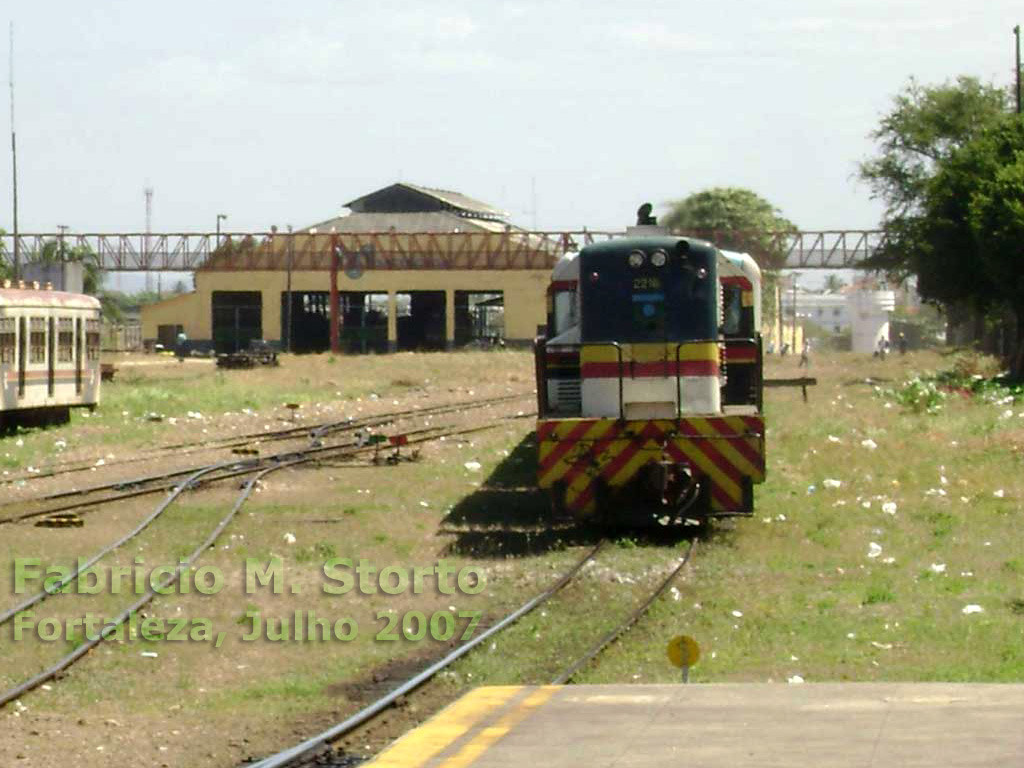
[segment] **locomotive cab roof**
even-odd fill
[[[633,250],[652,251],[660,249],[666,250],[671,254],[712,254],[716,252],[715,246],[708,242],[694,238],[677,236],[657,235],[657,236],[625,237],[589,245],[581,252],[589,257],[620,257],[623,252]]]

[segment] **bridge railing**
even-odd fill
[[[190,233],[19,233],[17,240],[9,233],[0,236],[0,259],[10,266],[17,250],[21,264],[77,249],[93,254],[100,268],[107,271],[282,270],[329,270],[332,249],[336,243],[348,266],[371,269],[549,269],[564,251],[625,235],[625,231],[597,230],[526,231],[508,228],[504,231],[438,232],[409,233],[392,231],[356,233],[304,232]],[[676,233],[708,240],[723,248],[750,252],[760,263],[784,261],[785,268],[854,268],[885,242],[883,230],[771,231],[704,230]]]

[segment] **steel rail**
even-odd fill
[[[29,691],[49,680],[71,665],[98,645],[111,634],[137,610],[150,602],[157,594],[178,581],[184,571],[190,567],[206,549],[213,545],[219,535],[235,516],[250,495],[257,482],[268,473],[301,462],[297,460],[274,467],[269,467],[259,472],[248,482],[231,510],[207,537],[189,556],[187,561],[183,562],[156,587],[152,586],[134,603],[105,625],[101,631],[51,666],[26,681],[0,694],[0,708]]]
[[[97,636],[91,638],[52,665],[28,680],[0,694],[0,708],[49,680],[73,664],[111,634],[137,610],[151,601],[156,594],[179,580],[182,573],[192,565],[204,551],[210,547],[248,499],[257,482],[271,472],[317,460],[312,454],[319,454],[326,451],[332,451],[354,455],[377,450],[377,446],[368,446],[347,444],[342,446],[316,447],[297,453],[279,455],[280,459],[276,465],[263,468],[255,467],[248,469],[247,474],[257,473],[246,484],[231,510],[221,521],[200,546],[191,553],[185,562],[180,562],[175,571],[155,587],[151,586],[138,600],[106,624]],[[493,424],[445,432],[444,436],[475,433],[498,426],[509,417],[496,420]],[[408,444],[416,444],[436,439],[443,435],[420,436]],[[94,563],[107,553],[121,544],[116,544],[89,562]],[[441,428],[428,428],[420,432],[436,431]],[[192,486],[188,483],[183,483],[181,490]],[[10,615],[16,614],[21,608],[14,608]],[[167,508],[168,502],[159,511]]]
[[[198,442],[186,442],[157,446],[140,452],[132,458],[111,462],[105,466],[120,466],[159,458],[161,454],[175,451],[181,454],[235,447],[255,441],[272,442],[301,436],[304,432],[313,437],[321,437],[334,432],[378,425],[382,419],[398,419],[422,414],[431,415],[448,412],[452,410],[475,409],[531,396],[533,392],[524,392],[515,394],[440,405],[427,408],[411,409],[326,422],[296,426],[285,429],[232,435]],[[95,466],[95,461],[101,457],[92,457],[49,468],[43,472],[5,477],[0,483],[0,487],[18,482],[29,482],[45,478],[92,470]],[[0,502],[0,507],[21,503],[26,500]],[[57,494],[28,500],[58,498]],[[122,484],[132,484],[131,480]]]
[[[248,768],[281,768],[349,732],[371,719],[403,696],[417,688],[478,645],[504,629],[560,591],[583,567],[595,557],[606,543],[602,540],[589,551],[552,585],[476,637],[458,647],[438,661],[342,722],[290,748],[252,764]]]
[[[20,612],[37,604],[53,594],[60,592],[65,586],[73,581],[82,571],[86,570],[108,554],[137,536],[165,512],[186,489],[193,487],[193,483],[204,475],[220,469],[224,465],[215,465],[195,472],[184,482],[174,488],[162,502],[134,528],[116,541],[103,548],[86,562],[75,567],[74,571],[66,576],[56,585],[50,588],[45,588],[24,601],[0,614],[0,627]]]
[[[485,407],[518,399],[527,395],[523,394],[465,403],[449,404],[428,409],[418,409],[366,417],[364,419],[332,423],[312,431],[310,437],[315,440],[332,433],[352,431],[364,428],[382,426],[419,415],[433,416]],[[26,499],[0,503],[0,507],[30,504],[88,495],[106,490],[114,490],[169,480],[203,469],[210,465],[190,467],[170,472],[105,483],[80,489],[62,491]],[[72,509],[79,509],[104,503],[155,493],[161,491],[162,487],[134,490],[89,501],[76,502],[72,504],[0,519],[1,525]],[[244,458],[226,464],[243,463]]]
[[[552,680],[551,685],[562,685],[570,681],[578,671],[588,664],[635,624],[639,621],[651,606],[668,588],[679,573],[687,566],[696,547],[696,539],[691,539],[690,545],[681,561],[662,582],[652,594],[620,624],[604,636],[581,657]]]

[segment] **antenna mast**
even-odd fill
[[[12,171],[13,222],[14,280],[20,279],[20,251],[18,221],[17,172],[14,97],[14,25],[12,20],[10,24],[9,75],[11,127]]]

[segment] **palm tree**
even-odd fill
[[[836,293],[840,291],[847,284],[839,276],[834,273],[830,273],[825,277],[824,287],[827,292]]]
[[[83,292],[94,296],[99,290],[103,277],[98,256],[84,243],[67,248],[62,240],[52,240],[45,243],[38,255],[37,261],[46,265],[68,262],[79,262],[83,268]]]

